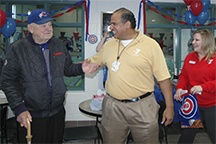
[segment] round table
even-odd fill
[[[75,129],[77,129],[76,132],[77,134],[77,131],[81,129],[85,129],[85,130],[84,134],[82,131],[82,135],[83,134],[85,138],[81,138],[83,139],[87,138],[91,135],[94,135],[92,136],[95,140],[95,137],[98,141],[98,144],[102,138],[101,133],[98,127],[98,123],[101,123],[99,119],[100,118],[102,117],[102,111],[100,111],[92,110],[90,107],[91,99],[89,99],[84,101],[79,104],[79,110],[85,114],[87,114],[87,115],[96,117],[96,125],[94,126],[88,126],[76,127]],[[74,129],[74,128],[69,128],[70,130]],[[91,133],[90,135],[88,131],[92,132]],[[87,133],[87,134],[85,133],[86,131]],[[71,133],[70,134],[71,136]]]
[[[100,110],[101,111],[93,110],[90,108],[91,99],[87,99],[89,100],[86,100],[80,103],[79,106],[79,110],[84,113],[88,115],[96,117],[96,122],[99,122],[99,118],[102,117],[102,111]]]

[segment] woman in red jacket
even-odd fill
[[[183,90],[187,90],[190,94],[196,94],[197,99],[200,113],[201,119],[205,125],[204,125],[207,132],[211,140],[215,144],[216,142],[216,123],[215,125],[216,117],[216,48],[214,39],[213,35],[209,30],[205,29],[199,29],[194,32],[193,37],[192,43],[194,51],[188,54],[185,59],[184,62],[181,73],[179,77],[179,81],[176,87],[177,91],[174,97],[176,100],[180,100],[182,98]],[[195,128],[182,128],[181,135],[179,139],[178,143],[192,143],[199,129]]]

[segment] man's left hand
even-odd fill
[[[171,108],[167,107],[164,111],[163,115],[162,124],[165,124],[163,125],[167,126],[173,122],[174,116],[174,111],[173,107],[169,107]]]

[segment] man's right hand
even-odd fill
[[[82,65],[83,72],[89,74],[91,74],[95,72],[100,66],[99,64],[91,64],[91,61],[89,60],[85,60]]]

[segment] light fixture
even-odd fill
[[[31,14],[31,10],[28,10],[27,14],[30,15]]]

